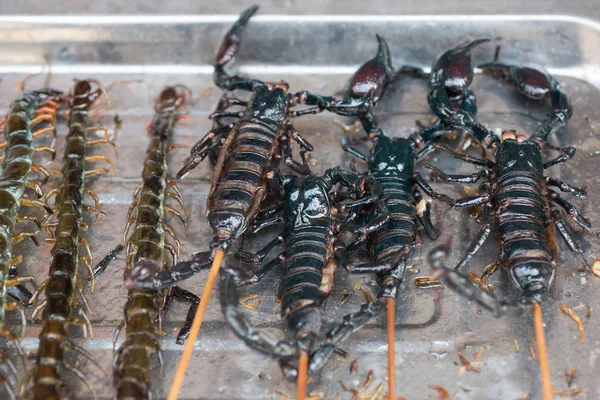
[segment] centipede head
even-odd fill
[[[190,101],[191,97],[191,90],[185,86],[181,85],[174,86],[169,86],[163,89],[159,97],[155,100],[154,109],[158,113],[172,113],[176,112]]]

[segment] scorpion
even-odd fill
[[[270,217],[255,220],[253,233],[278,223],[285,223],[283,231],[256,253],[239,252],[238,256],[242,261],[258,264],[277,246],[285,245],[284,251],[265,264],[249,278],[241,279],[236,271],[228,267],[221,275],[221,303],[225,318],[237,336],[254,349],[278,359],[282,372],[287,379],[293,380],[297,379],[297,370],[292,361],[297,359],[299,351],[313,353],[321,324],[321,306],[331,290],[335,273],[339,263],[338,254],[343,247],[337,240],[337,234],[342,231],[357,232],[363,235],[381,227],[388,218],[376,182],[369,182],[373,187],[371,196],[361,200],[380,209],[380,215],[361,227],[334,220],[338,207],[335,200],[339,192],[331,193],[337,184],[354,189],[359,182],[360,175],[336,167],[326,171],[322,177],[311,175],[301,177],[287,176],[281,178],[285,194],[283,204],[283,216],[276,215],[279,205],[264,210],[263,214]],[[238,287],[258,283],[270,270],[281,265],[285,271],[281,279],[278,296],[281,300],[281,317],[287,322],[288,340],[278,340],[254,328],[239,306]]]
[[[217,251],[226,251],[234,241],[242,235],[252,223],[269,192],[277,199],[278,193],[275,171],[281,159],[291,170],[300,174],[308,174],[310,170],[304,154],[314,148],[292,125],[291,118],[321,112],[320,99],[325,98],[338,104],[334,98],[321,96],[304,90],[291,96],[286,82],[272,83],[239,76],[230,76],[224,69],[233,59],[241,40],[241,34],[252,15],[259,9],[253,5],[243,13],[226,35],[216,55],[214,80],[217,85],[227,91],[243,90],[252,92],[250,100],[246,102],[236,98],[223,97],[211,118],[217,120],[227,117],[239,118],[235,124],[223,125],[209,132],[192,147],[190,158],[177,175],[179,179],[185,176],[214,151],[218,151],[219,155],[214,169],[211,189],[207,201],[208,220],[214,235],[210,250],[196,253],[190,261],[181,261],[170,270],[154,271],[143,265],[135,266],[130,275],[130,285],[143,289],[156,289],[170,285],[187,278],[210,266]],[[386,41],[380,40],[378,56],[366,64],[352,81],[351,91],[356,94],[356,103],[363,103],[361,88],[372,84],[373,68],[379,68],[389,57]],[[296,141],[301,147],[302,164],[292,158],[291,141]],[[318,105],[296,111],[290,109],[297,104]],[[244,106],[246,111],[225,111],[230,106]],[[376,95],[370,90],[369,99]],[[354,107],[350,101],[348,107]]]
[[[165,213],[182,215],[164,203],[166,199],[173,199],[182,207],[183,213],[187,218],[187,212],[177,185],[167,177],[167,155],[172,147],[167,144],[172,136],[176,122],[183,117],[182,111],[189,106],[188,101],[191,94],[187,88],[179,86],[164,88],[154,105],[155,115],[148,129],[150,140],[142,174],[143,183],[138,186],[134,192],[134,199],[129,210],[125,236],[126,240],[130,226],[134,226],[133,233],[127,241],[127,265],[124,275],[125,280],[129,279],[129,274],[136,264],[144,264],[157,270],[168,267],[164,265],[165,249],[171,254],[173,264],[176,264],[180,246],[179,241],[173,230],[165,222]],[[171,298],[190,299],[193,303],[184,326],[178,334],[177,343],[182,344],[187,336],[193,315],[199,301],[198,297],[178,287],[173,287],[163,291],[130,289],[124,309],[124,320],[115,331],[115,342],[124,325],[126,330],[126,338],[116,354],[114,362],[114,382],[118,399],[151,398],[150,376],[148,372],[151,366],[150,357],[156,353],[162,365],[161,349],[156,334],[155,320],[159,321],[159,331],[161,314],[166,310],[166,305]],[[174,245],[166,241],[167,232],[173,239]]]
[[[544,175],[544,170],[567,161],[575,155],[575,147],[559,148],[546,143],[549,134],[555,132],[572,112],[568,99],[554,79],[541,70],[524,67],[512,66],[510,74],[520,88],[527,88],[529,93],[550,93],[552,99],[561,99],[558,103],[553,101],[554,114],[536,130],[530,138],[513,131],[504,131],[500,139],[490,131],[481,135],[473,135],[477,141],[486,145],[492,154],[484,158],[458,154],[436,143],[435,147],[465,162],[481,166],[479,171],[470,175],[447,175],[436,167],[425,165],[435,177],[450,183],[475,183],[483,179],[479,186],[479,194],[454,201],[456,207],[483,206],[482,226],[478,235],[468,248],[464,256],[453,270],[444,270],[444,275],[450,286],[462,294],[473,298],[485,308],[500,316],[513,309],[515,305],[502,303],[491,294],[478,290],[465,283],[463,276],[456,271],[464,268],[490,235],[494,218],[501,250],[499,263],[508,269],[511,282],[521,291],[521,297],[516,306],[521,312],[529,311],[536,303],[540,305],[542,296],[551,285],[554,278],[557,258],[557,247],[552,226],[554,225],[570,249],[580,257],[584,265],[588,268],[581,249],[571,236],[570,229],[564,222],[559,208],[564,209],[574,222],[585,230],[592,228],[590,222],[570,203],[561,197],[553,188],[580,198],[586,198],[586,191],[563,181]],[[561,155],[544,163],[542,153],[543,145],[559,151]],[[491,73],[493,64],[483,68]],[[485,272],[488,276],[494,270]]]
[[[86,358],[100,368],[90,354],[70,339],[68,329],[72,325],[81,326],[85,337],[92,334],[91,325],[86,312],[89,308],[83,292],[83,283],[78,273],[79,261],[89,270],[93,288],[92,260],[88,242],[81,235],[81,231],[87,229],[87,225],[82,222],[82,211],[90,211],[101,215],[98,197],[84,186],[87,177],[111,171],[105,168],[86,169],[86,162],[106,161],[114,168],[113,161],[104,156],[86,156],[86,147],[109,142],[107,129],[91,125],[93,119],[92,108],[107,99],[106,92],[99,82],[91,80],[77,80],[67,99],[69,108],[68,133],[61,179],[58,188],[45,194],[47,199],[55,195],[57,222],[47,225],[56,227],[54,236],[46,239],[50,243],[54,243],[51,253],[52,259],[47,280],[42,283],[30,301],[36,306],[32,314],[33,320],[42,311],[42,327],[39,337],[39,347],[34,366],[28,371],[21,388],[21,395],[38,399],[61,399],[63,392],[72,397],[74,396],[63,380],[63,373],[67,371],[79,378],[96,399],[96,392],[88,383],[83,372],[65,358],[69,350]],[[105,135],[103,139],[87,139],[89,133],[94,131],[104,131]],[[83,200],[85,195],[93,199],[96,205],[85,204]],[[39,303],[37,299],[43,290],[46,298]],[[85,247],[86,253],[80,254],[79,245]],[[98,86],[95,90],[93,84]]]
[[[53,211],[40,199],[43,195],[40,185],[30,177],[32,171],[48,172],[44,167],[33,164],[34,152],[53,151],[49,147],[34,146],[33,139],[54,131],[57,112],[62,99],[62,93],[52,90],[41,90],[22,93],[10,106],[4,128],[6,143],[2,145],[5,150],[0,178],[0,197],[3,205],[0,209],[0,283],[0,334],[15,343],[19,354],[24,358],[24,354],[18,339],[19,335],[5,325],[5,311],[17,310],[21,313],[24,331],[26,322],[24,309],[20,302],[9,300],[7,296],[11,288],[15,288],[25,281],[35,285],[33,277],[16,277],[16,265],[22,261],[22,255],[13,256],[12,250],[13,245],[27,238],[31,238],[35,244],[39,245],[35,232],[26,232],[14,233],[15,223],[32,222],[41,230],[42,222],[34,215],[19,215],[21,206],[43,208],[49,216]],[[2,386],[11,399],[16,397],[15,386],[12,379],[16,373],[16,369],[11,359],[3,353],[2,364],[8,367],[13,376],[2,376]],[[12,296],[26,303],[30,300],[30,293],[25,289]],[[25,197],[26,189],[32,190],[37,198]]]

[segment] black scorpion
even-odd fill
[[[277,215],[276,206],[262,212],[268,218],[255,220],[255,232],[277,223],[285,223],[283,231],[255,254],[242,252],[239,257],[246,262],[260,263],[275,247],[285,244],[285,250],[263,266],[251,278],[241,279],[233,269],[227,267],[221,277],[221,303],[226,319],[236,334],[254,349],[278,359],[284,375],[291,380],[296,380],[297,371],[294,363],[300,350],[313,354],[321,325],[321,306],[331,290],[335,272],[339,263],[338,256],[343,247],[335,238],[340,231],[359,232],[362,236],[381,227],[388,218],[377,183],[371,182],[371,196],[360,200],[364,203],[372,204],[380,210],[377,217],[360,227],[334,220],[338,206],[334,200],[338,193],[332,192],[336,184],[357,190],[356,185],[360,183],[360,175],[333,167],[321,177],[310,175],[299,178],[287,176],[282,179],[284,189],[283,216]],[[279,288],[279,297],[281,301],[281,315],[287,324],[288,337],[284,340],[278,340],[254,328],[239,306],[238,287],[256,283],[269,271],[282,264],[284,271]]]
[[[517,309],[523,311],[529,310],[535,302],[541,302],[541,298],[551,285],[555,274],[557,251],[552,224],[556,227],[571,250],[576,253],[587,267],[581,248],[572,238],[569,228],[563,221],[559,208],[564,209],[580,227],[586,230],[591,228],[590,222],[570,203],[562,198],[552,187],[581,198],[586,198],[586,191],[564,182],[544,175],[544,170],[568,160],[576,154],[574,147],[558,148],[545,143],[547,137],[565,123],[566,119],[559,116],[563,112],[555,112],[551,118],[541,125],[530,139],[513,131],[504,131],[501,140],[490,131],[481,135],[474,135],[476,140],[488,146],[492,153],[492,158],[481,158],[455,153],[445,147],[435,144],[436,148],[466,162],[481,166],[481,170],[471,175],[447,175],[435,167],[426,165],[434,175],[446,182],[474,183],[482,179],[478,195],[455,201],[455,207],[483,206],[482,225],[479,235],[471,244],[455,270],[465,267],[490,235],[494,218],[500,245],[500,264],[507,268],[512,282],[522,293]],[[516,308],[512,305],[501,302],[491,294],[477,289],[462,275],[452,270],[445,270],[444,275],[449,285],[460,293],[474,299],[484,307],[492,311],[498,316]],[[528,77],[538,77],[544,72],[518,71],[519,67],[513,67],[513,77],[520,87],[528,87],[532,93],[553,92],[552,98],[560,98],[566,115],[571,113],[568,100],[553,78],[541,79],[528,79]],[[542,146],[548,146],[562,153],[554,159],[543,162]]]
[[[256,216],[268,192],[277,197],[276,171],[281,158],[290,169],[301,174],[307,174],[309,170],[304,154],[314,149],[292,125],[290,118],[318,113],[326,109],[320,106],[320,98],[329,101],[329,109],[340,102],[331,97],[325,97],[304,91],[292,95],[288,93],[288,86],[285,82],[271,83],[244,77],[228,75],[224,69],[233,59],[241,40],[240,36],[251,16],[259,9],[256,5],[246,10],[226,35],[217,53],[214,77],[215,83],[226,91],[243,90],[253,92],[249,101],[226,97],[222,98],[212,116],[213,120],[229,117],[239,118],[235,124],[221,124],[203,137],[193,148],[189,160],[177,176],[182,178],[214,151],[219,151],[212,179],[213,183],[207,200],[208,220],[214,235],[210,251],[196,253],[190,261],[178,263],[171,271],[161,271],[156,274],[143,266],[135,267],[130,276],[132,285],[141,288],[158,288],[171,285],[209,267],[217,250],[226,251],[233,242],[245,232]],[[387,82],[387,74],[373,74],[372,70],[389,61],[389,50],[381,38],[378,55],[359,70],[365,72],[356,74],[351,83],[351,90],[359,107],[363,104],[361,88],[373,85],[372,77],[383,78]],[[296,141],[301,147],[302,164],[292,158],[291,141]],[[371,105],[376,101],[378,91],[368,90]],[[245,106],[245,111],[225,111],[230,106]],[[315,106],[298,110],[290,108],[300,103]],[[354,109],[355,105],[349,104],[349,109]]]

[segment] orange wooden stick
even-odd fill
[[[543,393],[543,400],[553,400],[553,394],[548,359],[543,321],[542,310],[541,305],[537,302],[535,302],[533,312],[538,355]]]
[[[307,386],[308,364],[309,360],[308,353],[300,349],[299,365],[298,369],[297,392],[297,400],[305,400],[307,390]]]
[[[395,299],[388,296],[387,301],[387,328],[388,351],[388,374],[389,378],[388,382],[389,386],[389,400],[396,400],[395,391]]]
[[[187,339],[181,359],[176,371],[174,379],[167,400],[177,400],[193,350],[195,342],[198,336],[211,293],[221,265],[224,255],[223,250],[218,250],[213,261],[206,284],[201,299],[199,306],[195,315],[188,339]]]

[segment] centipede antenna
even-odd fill
[[[540,303],[536,302],[535,301],[533,311],[534,323],[537,346],[538,357],[539,363],[543,394],[543,400],[553,400],[553,395],[547,351],[543,322],[542,309]]]
[[[197,339],[213,287],[219,271],[224,255],[224,250],[217,250],[209,274],[205,287],[202,294],[199,306],[195,315],[188,339],[187,339],[181,359],[176,371],[175,375],[167,400],[177,400],[191,357],[196,339]]]
[[[389,400],[396,400],[395,391],[395,299],[391,297],[387,297],[387,329],[388,351],[388,370]]]
[[[307,391],[307,386],[308,364],[309,360],[308,353],[301,349],[299,359],[298,373],[297,388],[297,400],[305,400],[306,395]]]

